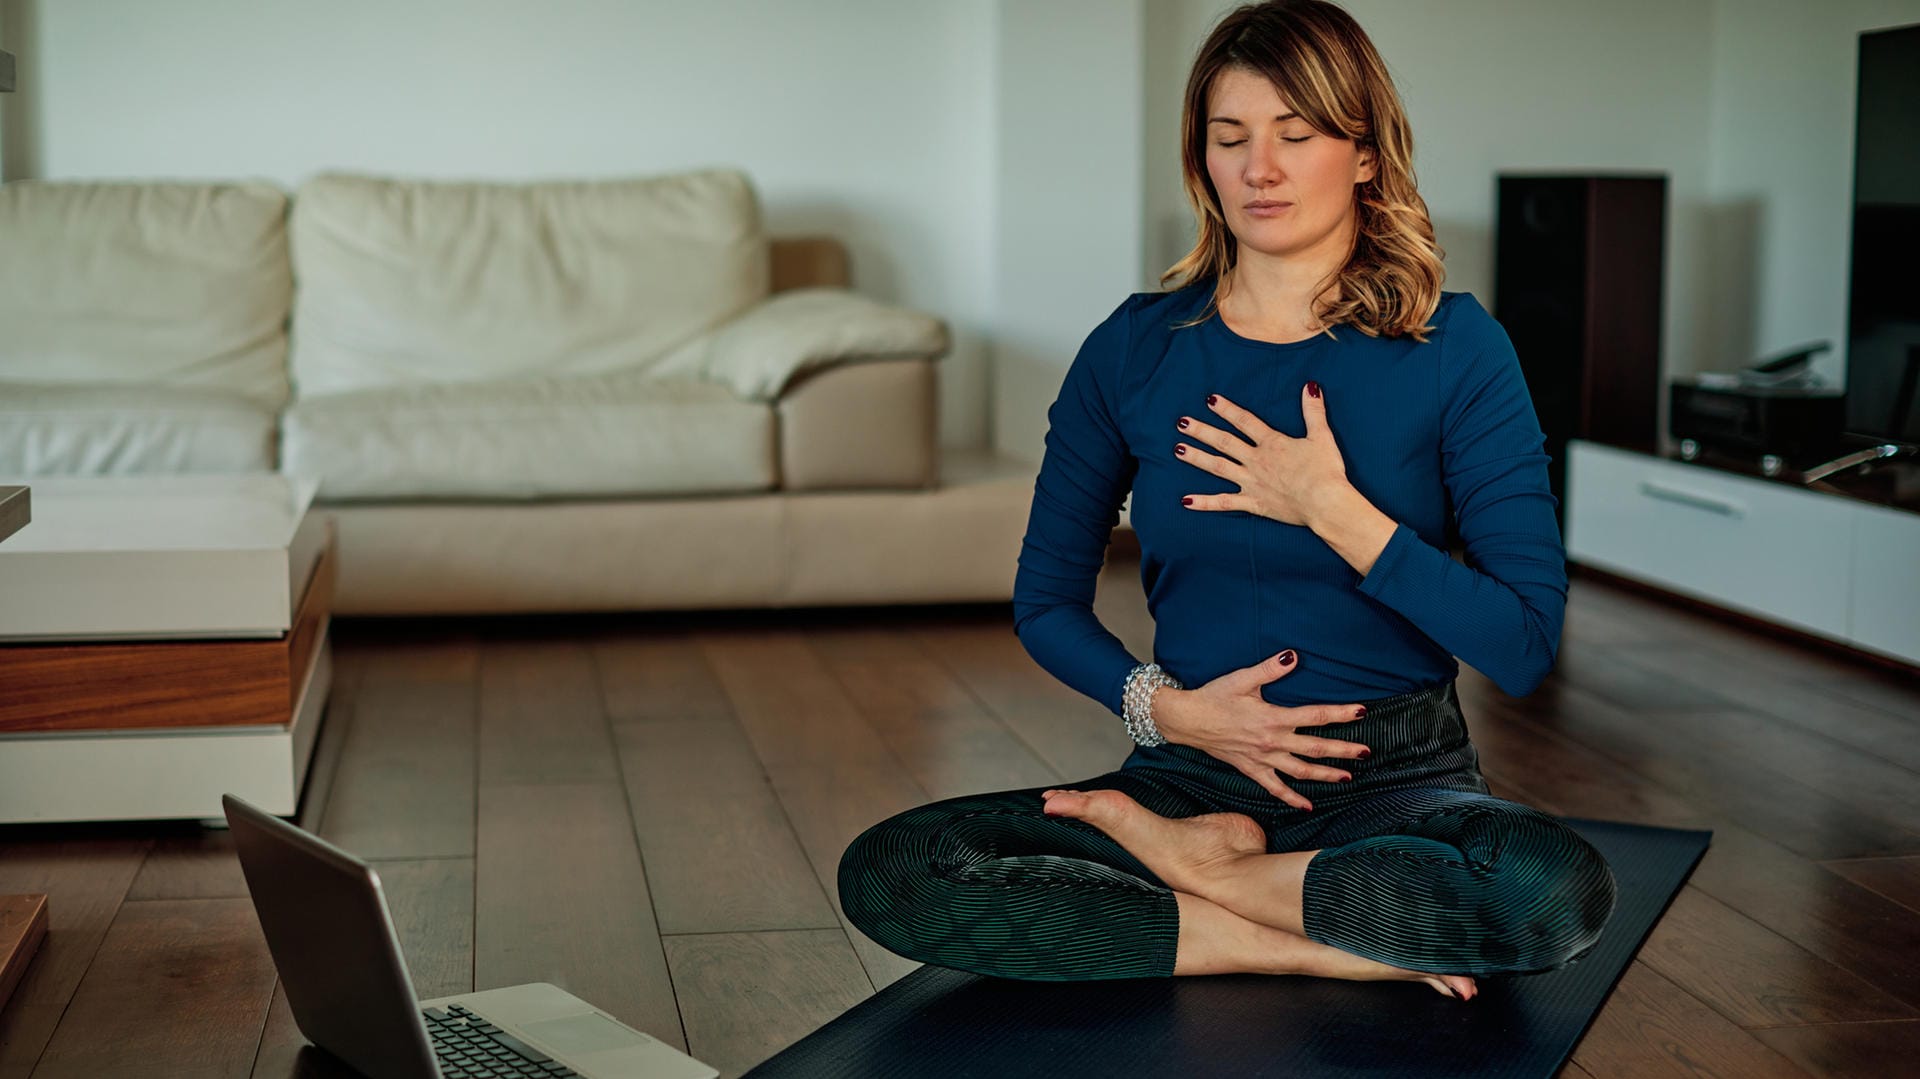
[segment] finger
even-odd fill
[[[1299,660],[1298,653],[1293,649],[1287,649],[1275,655],[1234,673],[1239,676],[1234,684],[1236,691],[1249,693],[1256,691],[1262,685],[1279,679],[1297,669]]]
[[[1277,770],[1299,779],[1311,779],[1332,782],[1344,782],[1351,778],[1349,773],[1342,769],[1308,763],[1289,753],[1281,752],[1276,759],[1265,763]]]
[[[1302,757],[1329,759],[1363,758],[1371,755],[1370,749],[1361,743],[1297,735],[1297,741],[1289,747],[1289,751]]]
[[[1303,417],[1309,437],[1329,429],[1326,413],[1324,391],[1315,381],[1309,381],[1303,385],[1301,392]]]
[[[1175,443],[1174,450],[1176,457],[1205,471],[1228,478],[1237,484],[1241,481],[1237,477],[1244,469],[1244,465],[1228,456],[1212,453],[1188,443]]]
[[[1183,417],[1175,424],[1180,433],[1217,451],[1216,455],[1243,467],[1250,451],[1258,448],[1246,439],[1190,417]],[[1193,455],[1190,449],[1186,456]]]
[[[1211,409],[1233,424],[1239,431],[1247,435],[1256,445],[1276,433],[1256,415],[1234,403],[1221,395],[1216,394],[1209,397],[1208,404]]]
[[[1188,495],[1182,497],[1182,505],[1189,509],[1203,511],[1219,511],[1242,510],[1252,512],[1250,505],[1244,495],[1236,492],[1213,495]]]
[[[1301,809],[1311,811],[1312,803],[1279,781],[1272,769],[1263,767],[1246,768],[1242,767],[1242,772],[1282,801]]]
[[[1299,724],[1299,726],[1311,726],[1326,723],[1347,723],[1364,717],[1368,712],[1363,705],[1347,704],[1345,705],[1301,706],[1312,709],[1309,713],[1316,722]],[[1296,713],[1301,709],[1295,708]]]

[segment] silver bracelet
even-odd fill
[[[1123,682],[1123,716],[1128,734],[1137,744],[1148,747],[1163,745],[1167,743],[1153,722],[1151,711],[1151,702],[1155,691],[1162,686],[1170,686],[1176,689],[1184,688],[1180,682],[1167,673],[1156,663],[1145,663],[1135,667]]]

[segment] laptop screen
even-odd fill
[[[373,1079],[435,1079],[439,1074],[376,872],[361,860],[229,794],[222,798],[234,842],[262,929],[298,1026],[309,1040]]]

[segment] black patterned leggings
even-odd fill
[[[887,949],[916,961],[1008,978],[1059,981],[1172,975],[1180,921],[1174,891],[1122,847],[1084,820],[1043,815],[1041,791],[1054,787],[1121,790],[1155,813],[1174,818],[1228,811],[1248,814],[1267,831],[1269,853],[1316,850],[1302,881],[1305,936],[1357,955],[1422,972],[1479,975],[1555,970],[1591,952],[1616,903],[1616,879],[1599,851],[1559,819],[1532,807],[1493,797],[1480,773],[1452,681],[1372,702],[1363,720],[1300,728],[1303,733],[1365,744],[1374,751],[1369,759],[1302,758],[1353,772],[1351,783],[1279,777],[1315,805],[1311,813],[1288,805],[1224,762],[1191,746],[1138,747],[1117,770],[1079,782],[954,797],[901,812],[866,829],[845,850],[838,869],[839,900],[849,921]]]

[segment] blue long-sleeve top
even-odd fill
[[[1054,402],[1014,586],[1015,629],[1028,653],[1056,678],[1121,714],[1124,677],[1140,662],[1092,613],[1095,586],[1119,509],[1131,491],[1130,520],[1141,544],[1141,578],[1155,627],[1152,659],[1189,689],[1293,647],[1301,657],[1295,671],[1264,686],[1262,698],[1277,705],[1362,701],[1413,691],[1455,678],[1463,659],[1514,697],[1531,693],[1556,664],[1568,584],[1542,433],[1514,348],[1504,330],[1471,294],[1443,292],[1426,341],[1367,336],[1349,325],[1296,343],[1263,342],[1239,336],[1215,314],[1192,327],[1174,328],[1204,311],[1213,287],[1210,278],[1176,291],[1133,294],[1086,337]],[[1244,438],[1205,398],[1220,393],[1288,437],[1305,437],[1301,387],[1317,380],[1350,483],[1398,526],[1364,577],[1310,529],[1243,511],[1201,510],[1181,505],[1183,495],[1233,493],[1239,486],[1173,454],[1181,441],[1203,455],[1219,452],[1176,428],[1184,415]],[[1465,548],[1465,565],[1445,550],[1450,513]]]

